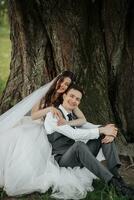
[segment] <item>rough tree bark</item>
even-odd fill
[[[1,100],[1,112],[3,112],[15,104],[34,90],[50,80],[59,73],[62,69],[70,69],[77,74],[77,82],[84,88],[85,92],[82,107],[88,120],[95,123],[104,124],[110,122],[115,122],[120,128],[120,132],[124,134],[119,134],[118,144],[121,154],[133,156],[134,148],[134,144],[128,144],[127,141],[134,142],[134,125],[133,121],[134,117],[134,96],[133,92],[134,84],[133,68],[134,40],[133,34],[134,26],[134,5],[133,0],[105,0],[101,1],[97,0],[72,0],[65,0],[28,0],[9,0],[9,12],[11,28],[12,56],[10,68],[12,70]],[[127,142],[123,135],[126,135]]]

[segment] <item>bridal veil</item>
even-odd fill
[[[0,116],[0,133],[7,130],[12,127],[20,121],[26,114],[27,113],[31,110],[34,105],[35,104],[44,96],[50,87],[53,83],[55,79],[53,80],[47,84],[46,84],[38,89],[18,103],[6,112]]]

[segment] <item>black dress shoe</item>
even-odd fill
[[[130,199],[134,199],[134,189],[131,188],[127,186],[123,180],[124,179],[120,180],[118,178],[114,177],[113,177],[110,182],[111,186],[112,184],[118,194],[120,194]]]

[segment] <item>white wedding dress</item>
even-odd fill
[[[51,154],[51,146],[48,141],[47,138],[43,123],[40,121],[32,121],[30,117],[24,116],[32,107],[47,91],[52,83],[50,83],[39,89],[11,109],[5,113],[0,117],[0,187],[4,189],[9,196],[13,196],[31,193],[37,191],[43,193],[47,191],[51,186],[52,190],[52,195],[54,198],[69,199],[81,199],[85,197],[88,191],[93,191],[92,182],[95,177],[90,171],[85,168],[81,169],[78,167],[72,169],[70,168],[59,167]],[[101,153],[99,159],[102,159]]]

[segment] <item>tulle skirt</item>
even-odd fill
[[[59,167],[57,163],[51,154],[51,146],[48,141],[44,127],[42,123],[38,123],[31,120],[30,117],[25,117],[20,123],[6,132],[0,134],[0,187],[4,189],[9,196],[13,196],[31,193],[37,191],[43,193],[45,193],[51,186],[52,190],[52,195],[54,198],[69,199],[80,199],[85,198],[88,191],[93,191],[92,182],[95,177],[90,171],[85,168],[80,169],[79,167],[69,168]],[[102,158],[100,156],[100,161]]]

